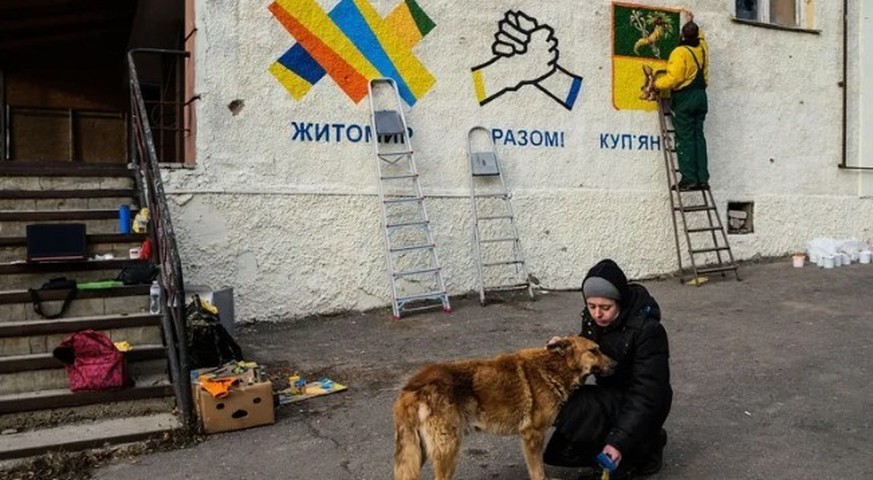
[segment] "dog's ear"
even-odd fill
[[[563,338],[549,343],[547,346],[548,351],[554,354],[558,354],[562,356],[566,355],[570,352],[571,348],[571,343],[567,338]]]

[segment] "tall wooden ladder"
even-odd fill
[[[451,311],[442,270],[437,252],[431,223],[426,210],[408,127],[402,108],[396,83],[391,78],[377,78],[369,81],[369,96],[372,139],[376,159],[382,221],[392,298],[393,318],[399,319],[403,313],[440,307],[447,312]]]
[[[734,258],[715,200],[709,187],[699,187],[683,191],[678,188],[675,130],[673,124],[673,116],[669,99],[659,97],[657,101],[665,164],[667,175],[674,235],[679,272],[679,279],[683,284],[690,273],[691,277],[689,284],[699,286],[703,284],[707,274],[720,273],[723,277],[731,270],[740,281],[737,263]],[[683,266],[683,242],[690,262],[690,270]],[[681,223],[682,235],[679,229]]]
[[[526,290],[531,300],[535,298],[519,236],[518,230],[510,200],[511,195],[507,188],[494,143],[489,131],[482,126],[472,127],[468,133],[468,153],[470,164],[470,192],[472,211],[474,243],[478,272],[480,303],[486,305],[486,292],[492,292]],[[483,137],[488,145],[481,145]]]

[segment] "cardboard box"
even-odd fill
[[[206,433],[213,433],[243,429],[255,426],[271,424],[275,423],[272,389],[272,384],[268,381],[247,385],[235,386],[230,389],[228,396],[221,398],[215,398],[195,384],[195,403],[197,412]]]

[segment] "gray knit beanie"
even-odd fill
[[[582,286],[583,294],[585,298],[600,297],[621,301],[621,295],[617,287],[607,280],[601,277],[595,276],[586,278]]]

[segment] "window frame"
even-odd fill
[[[739,17],[737,7],[734,7],[734,15],[731,19],[738,23],[748,24],[763,27],[783,30],[798,31],[818,34],[821,31],[808,24],[813,19],[807,18],[807,12],[810,7],[814,7],[814,0],[793,0],[795,3],[795,25],[783,25],[772,22],[770,13],[771,9],[771,3],[778,0],[755,0],[757,7],[757,19],[751,19]]]

